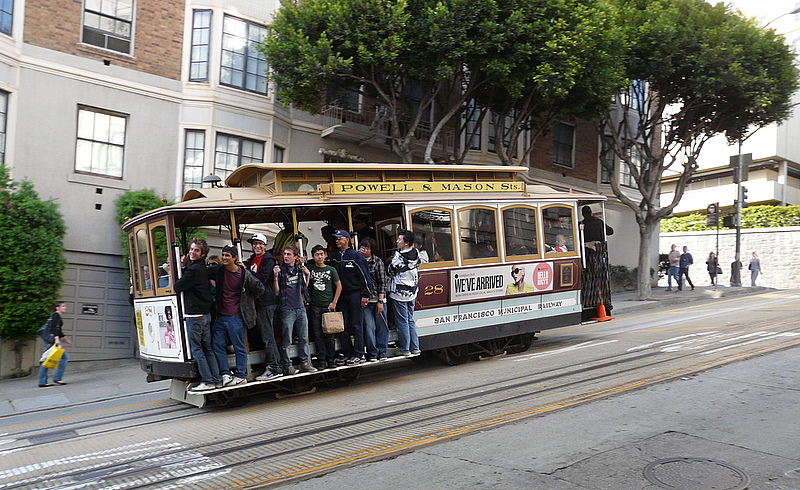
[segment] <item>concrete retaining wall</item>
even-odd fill
[[[753,251],[758,252],[763,273],[756,282],[760,286],[787,289],[800,287],[800,227],[782,227],[784,228],[742,229],[741,237],[742,285],[750,286],[750,274],[747,267]],[[710,283],[705,262],[710,251],[716,250],[717,232],[700,231],[698,232],[677,232],[660,234],[658,253],[664,254],[670,252],[670,245],[675,243],[681,251],[683,246],[687,246],[695,262],[690,271],[690,276],[695,284],[705,286]],[[729,285],[731,266],[735,256],[735,230],[719,230],[719,263],[723,270],[723,274],[719,279],[719,285]],[[666,286],[666,278],[658,283]]]

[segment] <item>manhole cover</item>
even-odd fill
[[[750,485],[750,477],[742,470],[730,464],[705,458],[668,458],[651,463],[644,468],[644,477],[650,482],[662,488],[680,490],[744,490]]]

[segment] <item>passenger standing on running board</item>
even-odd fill
[[[188,390],[192,392],[200,392],[223,387],[218,366],[212,347],[211,318],[212,297],[210,287],[208,270],[205,261],[209,248],[206,240],[195,237],[190,244],[189,252],[181,258],[181,265],[183,269],[182,277],[175,282],[174,287],[175,291],[183,294],[184,315],[186,319],[190,348],[192,355],[196,362],[201,382]]]
[[[272,253],[268,251],[266,246],[267,238],[263,233],[254,233],[248,241],[251,245],[254,253],[244,264],[265,286],[265,292],[256,301],[256,321],[263,341],[265,345],[265,363],[266,371],[255,379],[259,381],[266,381],[283,375],[279,361],[280,357],[274,334],[274,325],[275,311],[277,306],[275,293],[273,289],[274,277],[274,268],[277,263]]]
[[[217,316],[213,329],[213,347],[222,377],[223,386],[232,386],[247,383],[247,349],[245,343],[246,329],[256,325],[256,316],[255,299],[263,294],[265,290],[264,285],[251,273],[239,263],[237,246],[227,244],[222,250],[223,265],[216,269],[217,301]],[[226,348],[229,343],[233,346],[235,354],[235,374],[231,377],[227,351]]]
[[[367,306],[362,311],[362,321],[365,334],[366,358],[368,362],[376,362],[380,360],[387,360],[388,338],[389,332],[385,314],[386,292],[387,281],[384,262],[376,255],[377,245],[376,239],[368,236],[359,243],[359,251],[367,261],[372,282],[374,287]]]
[[[419,276],[418,271],[420,261],[417,249],[413,247],[414,239],[414,233],[408,230],[398,230],[397,245],[398,249],[394,254],[387,268],[387,274],[389,278],[388,292],[394,312],[399,346],[401,354],[407,357],[420,354],[419,341],[413,315],[418,289]]]
[[[342,351],[347,359],[337,359],[337,364],[357,365],[364,362],[364,332],[362,320],[363,309],[367,306],[372,288],[372,284],[366,260],[362,255],[350,247],[351,235],[346,230],[339,230],[334,234],[338,251],[330,260],[331,265],[337,269],[342,285],[342,292],[337,309],[343,313],[346,330],[341,335],[341,341]]]
[[[308,349],[308,321],[304,301],[307,296],[307,289],[310,273],[305,264],[305,258],[299,256],[299,249],[294,245],[287,245],[284,249],[283,262],[280,266],[276,265],[274,269],[274,291],[278,299],[278,306],[282,332],[282,344],[280,352],[282,368],[285,375],[297,374],[291,362],[289,351],[295,332],[298,339],[297,352],[301,362],[301,372],[308,372],[312,373],[318,371],[310,364]]]

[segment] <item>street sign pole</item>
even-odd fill
[[[737,185],[737,197],[735,202],[736,208],[736,223],[735,246],[735,259],[732,270],[731,286],[737,287],[741,287],[741,252],[740,248],[741,242],[741,226],[742,204],[742,178],[745,174],[743,169],[742,148],[742,143],[739,139],[739,149],[737,166],[735,170]]]

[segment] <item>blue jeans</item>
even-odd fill
[[[317,306],[311,305],[308,319],[309,329],[313,332],[316,355],[319,361],[333,362],[335,358],[335,334],[325,334],[322,330],[322,314],[328,311],[327,306]]]
[[[289,349],[292,343],[293,329],[296,331],[298,338],[298,353],[301,363],[308,363],[308,322],[305,307],[293,309],[281,309],[282,344],[280,352],[281,363],[284,368],[291,366],[291,361]]]
[[[364,330],[362,322],[363,309],[361,307],[361,294],[359,290],[354,292],[344,293],[339,297],[338,308],[343,314],[345,325],[345,330],[341,335],[342,352],[349,357],[364,357]],[[351,342],[351,334],[353,338]]]
[[[229,343],[233,346],[235,354],[235,376],[243,379],[247,379],[247,350],[245,344],[245,327],[241,317],[239,316],[218,315],[214,324],[212,336],[213,336],[213,348],[219,368],[221,374],[228,374],[230,369],[226,347]]]
[[[210,323],[211,319],[210,314],[206,314],[200,317],[190,317],[186,318],[191,353],[197,364],[199,374],[203,383],[210,384],[217,384],[221,382],[219,369],[212,346],[212,339]]]
[[[682,290],[683,277],[685,276],[686,281],[687,281],[692,288],[694,288],[694,286],[689,276],[689,269],[690,268],[686,267],[684,268],[680,268],[679,278],[680,280],[678,286],[679,286],[678,290]]]
[[[395,317],[395,322],[398,338],[398,344],[402,354],[410,351],[419,350],[419,342],[415,322],[413,316],[415,301],[400,301],[391,299]]]
[[[61,381],[64,374],[69,357],[65,349],[62,357],[59,362],[56,368],[53,378],[54,381]],[[39,385],[47,384],[48,378],[48,368],[41,366],[39,373]],[[44,342],[44,351],[47,350],[55,344]]]
[[[274,324],[275,312],[277,305],[265,305],[257,307],[257,324],[263,341],[265,345],[265,363],[268,369],[275,373],[281,372],[279,364],[279,360],[280,356],[276,342],[274,332]]]
[[[362,315],[367,355],[372,358],[376,358],[387,353],[388,341],[388,323],[386,317],[386,304],[383,311],[380,315],[377,310],[377,303],[369,303],[362,311]]]
[[[680,288],[681,284],[680,275],[680,268],[676,266],[671,266],[668,270],[668,289],[672,289],[672,278],[674,277],[676,281],[676,285]]]

